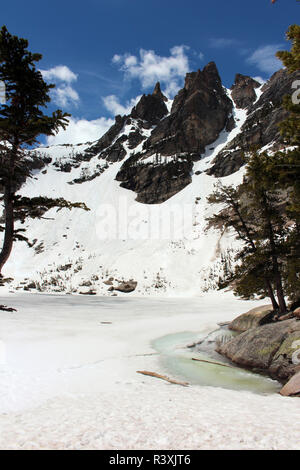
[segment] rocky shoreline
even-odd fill
[[[300,396],[300,309],[298,308],[281,319],[273,319],[272,306],[266,305],[251,310],[235,318],[227,327],[238,334],[230,338],[225,343],[217,344],[215,350],[220,354],[224,356],[235,364],[242,367],[266,374],[285,385],[280,392],[282,395],[295,396]]]

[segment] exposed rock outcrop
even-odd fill
[[[281,381],[285,382],[296,373],[300,370],[300,364],[293,362],[293,353],[297,350],[300,339],[300,322],[296,319],[292,319],[279,322],[268,324],[254,328],[251,328],[235,337],[230,341],[217,347],[217,351],[240,366],[266,372],[272,377]]]
[[[271,321],[273,314],[273,309],[271,304],[267,305],[261,306],[251,309],[250,311],[240,315],[231,322],[228,327],[231,330],[239,332],[244,332],[248,330],[262,325]]]
[[[128,137],[125,135],[121,135],[116,141],[116,142],[107,149],[101,153],[101,158],[103,158],[110,162],[116,162],[121,160],[125,157],[126,153],[126,152],[123,146],[123,143],[127,141]]]
[[[153,124],[160,115],[159,122],[143,145],[144,151],[132,156],[125,162],[116,176],[116,180],[121,182],[121,186],[137,193],[137,201],[149,204],[161,203],[168,199],[181,190],[191,182],[191,174],[193,166],[193,161],[200,159],[206,145],[214,142],[224,128],[232,129],[234,125],[232,117],[232,103],[222,85],[216,65],[212,62],[201,70],[186,74],[185,85],[175,98],[172,106],[171,113],[162,119],[167,109],[158,83],[152,95],[143,96],[138,104],[131,113],[132,118],[146,119]],[[149,163],[151,156],[153,161]],[[160,160],[155,164],[156,159]]]
[[[168,99],[161,93],[159,81],[156,85],[153,93],[148,95],[143,95],[137,105],[132,109],[131,118],[144,120],[153,125],[158,123],[164,116],[168,114],[168,110],[165,103],[165,102]]]
[[[284,396],[300,396],[300,372],[298,372],[288,381],[282,389],[281,388],[280,394]]]
[[[293,315],[299,319],[300,319],[300,307],[296,308],[293,312]]]
[[[139,130],[134,129],[133,131],[129,133],[128,138],[128,145],[129,149],[133,149],[142,142],[145,138],[140,132]]]
[[[121,283],[116,287],[113,289],[124,293],[128,293],[132,292],[136,289],[137,285],[137,282],[135,281],[130,280],[130,281],[123,282]]]
[[[116,180],[121,182],[120,186],[133,191],[137,193],[136,201],[148,204],[156,204],[161,203],[168,199],[181,190],[191,182],[191,175],[193,164],[191,160],[171,160],[162,165],[156,165],[151,163],[145,164],[138,162],[135,155],[126,161],[116,176]]]
[[[157,82],[156,84],[152,95],[158,97],[160,99],[161,99],[166,102],[168,101],[168,98],[164,95],[163,94],[161,91],[160,84],[160,82]]]
[[[207,174],[215,176],[217,178],[228,176],[236,172],[245,164],[245,160],[243,152],[239,149],[240,150],[229,151],[225,151],[221,153],[213,160],[214,165],[207,170]]]
[[[292,84],[295,80],[300,79],[300,72],[289,74],[285,68],[275,73],[270,79],[262,88],[262,94],[257,102],[248,107],[248,116],[240,132],[216,157],[213,162],[213,166],[206,172],[217,177],[227,176],[238,170],[245,162],[243,158],[243,154],[256,147],[262,147],[272,143],[272,147],[276,150],[280,149],[282,145],[278,124],[287,117],[287,113],[281,106],[283,96],[292,93]]]
[[[168,156],[183,152],[200,155],[204,152],[205,146],[215,141],[219,134],[226,126],[229,122],[232,109],[232,102],[228,97],[225,90],[222,85],[220,77],[216,66],[214,62],[210,62],[202,71],[187,73],[184,88],[178,93],[174,100],[170,114],[155,128],[150,137],[144,145],[149,154],[154,153],[158,153]]]
[[[125,124],[127,117],[126,115],[124,116],[117,115],[115,118],[115,122],[113,126],[93,145],[86,150],[86,153],[88,153],[92,155],[95,155],[108,148],[113,142],[121,131]]]
[[[261,86],[260,83],[248,76],[240,74],[236,74],[235,81],[234,85],[231,88],[232,93],[232,97],[238,109],[239,108],[248,108],[255,101],[257,97],[255,89]]]

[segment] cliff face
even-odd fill
[[[263,87],[256,81],[249,77],[237,74],[230,93],[223,88],[215,63],[211,62],[203,70],[187,74],[184,87],[175,98],[170,113],[161,119],[151,133],[148,139],[144,140],[142,150],[128,159],[119,172],[116,178],[124,188],[131,189],[137,193],[137,201],[145,203],[161,203],[175,194],[191,182],[191,172],[194,162],[201,159],[207,146],[213,143],[222,131],[229,132],[238,124],[234,110],[243,109],[247,114],[246,120],[237,136],[216,156],[207,172],[210,175],[217,177],[227,176],[239,170],[244,164],[244,153],[256,147],[270,146],[274,149],[281,148],[281,142],[278,125],[287,114],[281,107],[282,97],[292,91],[291,84],[299,77],[299,73],[289,74],[284,70],[277,71]],[[143,109],[139,114],[134,110],[132,116],[139,117],[151,116],[150,125],[156,121],[152,116],[157,107],[152,105],[152,96],[142,98],[136,109]],[[163,110],[164,102],[162,97],[159,110]],[[139,137],[138,144],[143,140]]]
[[[175,98],[172,107],[170,115],[167,117],[157,126],[144,146],[148,154],[155,152],[165,156],[171,156],[178,153],[187,152],[195,159],[200,158],[205,149],[205,146],[215,141],[221,131],[225,128],[230,126],[230,118],[232,110],[232,103],[222,86],[218,71],[215,64],[211,62],[201,71],[188,73],[185,80],[185,85]]]
[[[238,170],[244,163],[243,154],[253,148],[260,148],[268,146],[270,150],[277,150],[283,147],[279,131],[278,125],[287,115],[286,111],[281,107],[283,96],[292,94],[292,83],[300,78],[300,71],[290,74],[285,70],[280,70],[271,77],[269,81],[260,88],[260,95],[259,99],[253,102],[253,92],[257,82],[249,80],[249,77],[239,78],[232,89],[232,96],[236,101],[238,108],[243,103],[247,111],[247,118],[241,129],[241,131],[214,159],[212,167],[208,170],[208,174],[217,177],[222,177],[227,176]]]
[[[158,122],[148,139],[144,141],[142,151],[129,158],[118,173],[116,179],[121,182],[122,187],[133,190],[137,193],[137,201],[150,204],[163,202],[181,190],[191,182],[191,174],[194,161],[199,160],[204,152],[206,146],[215,141],[223,129],[230,130],[235,125],[232,116],[233,104],[222,85],[216,65],[212,61],[203,70],[187,74],[184,87],[175,98],[170,113]],[[144,120],[148,115],[152,118],[145,119],[152,125],[155,121],[152,116],[162,114],[165,105],[159,88],[155,87],[153,95],[144,96],[132,112],[131,117],[139,118]],[[154,98],[158,97],[161,101],[159,107],[156,99],[153,105]]]
[[[260,83],[249,77],[240,74],[236,74],[235,81],[234,85],[231,88],[232,93],[231,94],[233,100],[237,107],[242,109],[247,108],[252,105],[254,101],[256,101],[257,96],[255,90],[255,89],[261,87]]]

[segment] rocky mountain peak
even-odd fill
[[[210,88],[215,87],[213,88],[218,88],[222,86],[221,81],[218,70],[214,62],[210,62],[203,68],[202,72],[199,68],[196,72],[191,72],[186,74],[184,89],[189,92],[206,87]]]
[[[135,191],[139,202],[150,204],[162,203],[191,183],[194,163],[202,158],[206,147],[214,143],[222,131],[230,132],[237,124],[241,129],[213,158],[211,167],[206,170],[207,174],[217,177],[229,176],[245,164],[244,155],[252,147],[262,147],[271,144],[273,149],[281,148],[281,143],[278,123],[285,118],[286,112],[281,106],[283,96],[291,92],[293,80],[299,79],[299,71],[289,75],[285,69],[276,72],[261,89],[261,95],[258,100],[256,90],[261,84],[249,76],[236,74],[234,84],[231,88],[231,99],[223,86],[215,62],[210,62],[203,69],[188,73],[185,79],[185,84],[174,99],[171,113],[168,112],[159,82],[155,86],[153,94],[143,95],[129,116],[116,116],[116,122],[99,141],[85,151],[84,159],[88,159],[97,154],[99,159],[111,163],[124,160],[116,176],[122,187]],[[247,116],[243,114],[243,124],[239,123],[240,117],[235,121],[236,112],[235,107],[247,110]]]
[[[218,87],[222,86],[222,84],[220,76],[216,65],[215,62],[211,61],[204,68],[202,72],[202,73],[204,80],[208,86],[213,87]]]
[[[256,100],[256,96],[255,89],[261,86],[261,84],[252,78],[238,73],[235,77],[235,81],[233,86],[231,87],[232,93],[232,97],[238,109],[239,108],[247,108],[252,105],[252,103]]]
[[[161,99],[166,102],[167,101],[168,101],[167,97],[161,92],[160,82],[157,82],[155,86],[154,90],[152,94],[152,96],[155,96],[159,98],[160,99]]]
[[[137,192],[137,201],[152,204],[163,202],[178,192],[191,182],[191,173],[193,166],[193,162],[200,159],[207,145],[215,141],[224,128],[228,129],[234,124],[232,116],[232,103],[222,85],[217,68],[214,62],[210,62],[202,71],[187,73],[185,81],[185,85],[175,98],[170,115],[159,121],[149,137],[143,144],[143,151],[135,154],[126,160],[115,178],[121,182],[121,186]],[[141,116],[150,100],[159,97],[159,102],[164,104],[161,97],[160,87],[156,85],[155,90],[156,94],[144,96],[134,110],[133,117]],[[155,164],[142,163],[151,159]],[[163,160],[164,166],[160,165]]]
[[[152,94],[143,95],[137,105],[133,108],[130,116],[135,119],[141,119],[150,123],[151,124],[157,124],[168,112],[165,102],[167,99],[162,93],[160,88],[160,84],[158,81]]]

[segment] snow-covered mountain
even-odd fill
[[[207,230],[205,218],[215,210],[207,204],[206,198],[219,177],[224,183],[235,184],[241,182],[244,171],[243,153],[253,146],[259,146],[269,150],[281,148],[277,124],[285,115],[280,105],[283,95],[291,92],[291,85],[297,74],[290,75],[284,70],[277,72],[264,86],[249,77],[238,74],[231,90],[223,88],[215,63],[211,62],[203,70],[187,74],[184,87],[172,102],[163,95],[158,84],[151,95],[144,95],[128,116],[117,116],[114,125],[97,142],[74,145],[61,145],[36,149],[41,161],[31,177],[22,186],[18,194],[30,197],[38,196],[61,197],[73,202],[84,202],[90,210],[74,209],[50,210],[40,219],[30,219],[17,227],[25,229],[31,246],[19,241],[15,243],[12,255],[4,270],[5,275],[14,279],[9,285],[10,290],[20,289],[72,293],[108,295],[122,295],[121,291],[132,291],[132,295],[196,295],[210,288],[215,288],[224,268],[224,258],[230,265],[237,242],[232,234]]]

